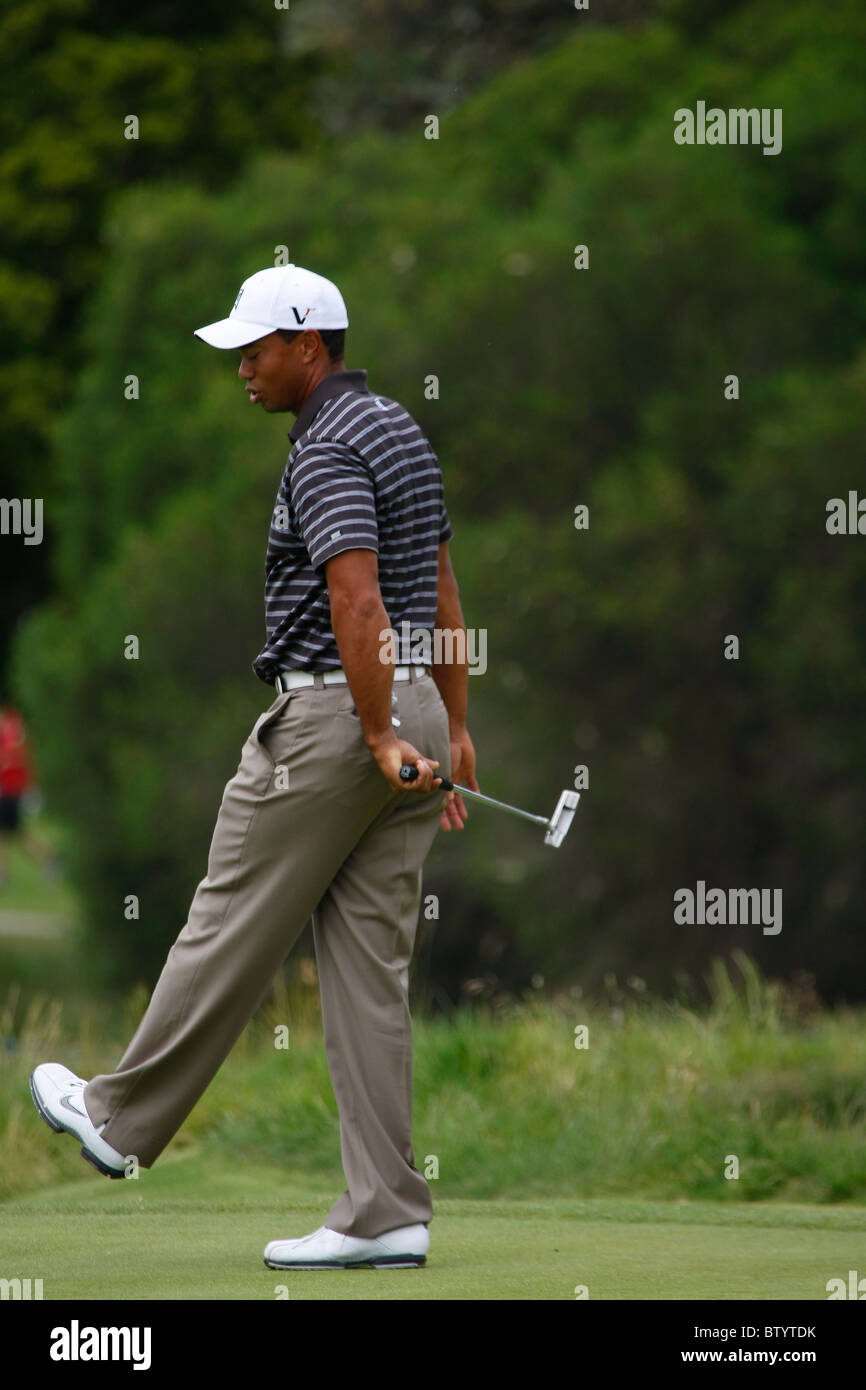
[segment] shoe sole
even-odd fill
[[[33,1074],[30,1075],[29,1082],[29,1087],[34,1104],[40,1116],[52,1131],[56,1133],[65,1132],[71,1134],[73,1138],[79,1139],[73,1131],[54,1121],[44,1108],[34,1083]],[[118,1171],[110,1168],[100,1159],[83,1145],[80,1150],[81,1155],[104,1175],[116,1179],[123,1179],[126,1174],[122,1171]]]
[[[402,1256],[382,1257],[378,1259],[349,1262],[315,1262],[279,1264],[267,1259],[263,1262],[270,1269],[287,1271],[298,1270],[341,1270],[363,1268],[386,1269],[398,1269],[424,1267],[426,1263],[426,1256]]]
[[[107,1165],[99,1158],[85,1147],[83,1145],[80,1150],[81,1155],[89,1162],[103,1175],[113,1179],[125,1179],[125,1171],[120,1171],[111,1168]]]

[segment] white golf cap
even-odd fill
[[[291,264],[260,270],[244,281],[228,317],[195,330],[195,335],[210,345],[224,349],[240,348],[279,329],[299,331],[306,329],[344,329],[348,327],[347,311],[342,295],[332,282],[306,269]]]

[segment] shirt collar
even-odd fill
[[[293,445],[311,425],[315,416],[327,400],[347,391],[351,391],[363,394],[370,394],[367,384],[367,370],[351,370],[329,374],[317,385],[304,403],[289,434]]]

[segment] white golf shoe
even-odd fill
[[[393,1229],[369,1240],[342,1234],[324,1226],[303,1238],[271,1241],[265,1248],[264,1261],[268,1267],[278,1269],[339,1269],[364,1267],[383,1268],[407,1268],[424,1266],[429,1248],[429,1231],[424,1223]]]
[[[84,1102],[83,1091],[87,1083],[61,1064],[49,1063],[37,1066],[30,1078],[31,1095],[39,1113],[52,1130],[69,1132],[82,1143],[81,1154],[103,1174],[112,1178],[124,1178],[126,1158],[100,1138],[105,1123],[97,1129],[91,1121]]]

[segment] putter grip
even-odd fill
[[[400,778],[404,781],[414,781],[418,779],[418,769],[412,765],[402,765],[400,772]],[[453,784],[446,778],[442,777],[441,783],[435,790],[443,790],[448,791],[453,790]],[[434,768],[434,775],[439,775]]]

